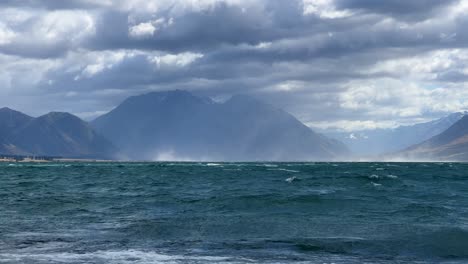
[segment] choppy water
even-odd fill
[[[268,263],[468,263],[468,164],[444,163],[251,163],[87,163],[49,164],[0,164],[0,263]]]

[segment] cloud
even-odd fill
[[[91,78],[96,75],[106,70],[112,69],[116,65],[123,61],[127,57],[133,57],[135,53],[118,51],[119,52],[109,52],[95,53],[95,56],[92,57],[92,61],[88,62],[86,66],[82,66],[81,74],[77,75],[74,79],[76,81],[82,78]]]
[[[108,0],[69,0],[65,1],[47,0],[2,0],[0,3],[0,7],[11,7],[29,9],[47,9],[51,10],[70,9],[77,9],[109,5],[110,1]]]
[[[173,24],[173,19],[169,19],[166,23],[166,18],[158,18],[160,19],[152,20],[147,22],[143,22],[129,27],[129,33],[130,37],[135,38],[142,38],[149,37],[153,36],[156,32],[162,28],[167,27]]]
[[[203,54],[197,53],[183,53],[179,54],[168,54],[160,56],[152,56],[148,58],[149,61],[156,66],[157,69],[160,69],[162,67],[184,67],[192,63],[198,59],[203,57]]]
[[[353,14],[347,10],[338,10],[334,4],[333,0],[303,0],[303,14],[306,15],[311,15],[311,14],[319,16],[321,18],[330,18],[328,19],[347,17]]]
[[[8,105],[35,115],[50,110],[71,111],[89,119],[112,108],[127,96],[154,90],[185,89],[201,95],[224,98],[237,93],[248,93],[287,110],[308,124],[323,127],[327,124],[347,129],[385,127],[438,117],[447,113],[468,108],[467,78],[468,12],[468,0],[450,1],[416,0],[412,1],[330,0],[255,1],[241,0],[114,0],[75,0],[67,1],[37,0],[6,1],[0,2],[0,105]]]
[[[156,30],[156,26],[155,28],[152,23],[148,22],[144,23],[141,23],[137,25],[133,26],[129,28],[129,34],[131,37],[140,38],[147,36],[152,36]]]
[[[0,52],[5,54],[16,55],[24,57],[35,57],[46,58],[62,56],[69,50],[81,48],[82,41],[95,33],[94,18],[90,13],[82,11],[61,10],[49,12],[41,12],[35,13],[32,11],[25,12],[15,11],[16,16],[7,16],[6,21],[7,25],[0,23],[0,36],[4,45],[0,45]]]
[[[453,4],[459,1],[457,0],[449,0],[445,1],[433,0],[413,0],[409,1],[401,0],[381,1],[365,0],[335,0],[335,4],[337,8],[341,9],[359,11],[363,13],[372,13],[388,15],[411,20],[424,19],[438,14],[436,12],[448,7]]]
[[[397,122],[384,120],[386,121],[362,120],[336,120],[338,121],[315,122],[308,124],[310,127],[315,128],[326,130],[353,132],[353,131],[374,130],[379,128],[388,129],[394,128],[401,124]],[[352,139],[356,139],[356,135],[350,133],[349,138]]]
[[[14,39],[16,35],[14,31],[13,31],[9,28],[3,24],[0,24],[0,45],[3,45],[10,44],[13,39]]]

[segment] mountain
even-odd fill
[[[281,110],[247,96],[235,96],[223,103],[217,103],[208,98],[195,96],[189,92],[177,90],[178,91],[156,92],[129,98],[113,110],[92,122],[93,127],[117,145],[130,159],[139,160],[215,160],[238,161],[271,160],[331,160],[347,154],[347,148],[341,143],[314,132],[291,115]]]
[[[375,155],[394,152],[402,150],[408,147],[422,142],[441,133],[447,129],[462,118],[466,113],[454,113],[436,120],[424,123],[421,123],[409,126],[402,126],[392,129],[383,129],[367,130],[351,132],[321,131],[323,133],[332,138],[334,138],[343,142],[348,146],[353,153],[360,155]]]
[[[26,124],[33,119],[33,118],[20,112],[10,109],[5,107],[0,109],[0,153],[6,153],[10,151],[6,147],[8,144],[8,138],[12,137],[12,133]]]
[[[466,115],[452,126],[440,134],[429,139],[420,144],[410,147],[399,153],[395,156],[413,160],[433,160],[456,161],[468,161],[468,115]]]
[[[33,118],[16,111],[4,108],[0,110],[0,130],[1,140],[0,153],[8,155],[24,155],[47,156],[54,156],[70,158],[112,158],[116,152],[116,148],[107,140],[102,136],[96,133],[89,124],[75,116],[67,113],[63,113],[53,112],[37,118]]]

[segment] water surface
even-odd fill
[[[75,163],[15,164],[1,163],[0,168],[0,263],[267,263],[468,263],[468,164],[450,163]]]

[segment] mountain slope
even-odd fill
[[[459,161],[468,161],[468,116],[465,116],[442,133],[429,139],[420,144],[410,147],[398,154],[400,156],[411,159],[418,160],[436,160]]]
[[[333,159],[348,152],[342,143],[327,138],[314,132],[289,114],[285,112],[246,96],[235,96],[224,103],[216,103],[210,99],[195,96],[185,91],[170,91],[168,92],[156,92],[129,98],[111,112],[95,120],[92,124],[96,129],[112,141],[132,159],[141,160],[288,160],[320,160]]]
[[[77,117],[67,113],[61,113],[53,112],[37,118],[32,118],[18,112],[14,111],[10,114],[6,114],[7,118],[3,118],[0,110],[0,133],[5,136],[0,150],[0,154],[19,155],[54,156],[72,158],[111,158],[116,152],[116,148],[107,140],[95,132],[88,124]]]
[[[0,109],[0,153],[9,153],[11,147],[9,141],[15,131],[22,127],[26,124],[33,119],[33,118],[20,112],[10,109],[5,107]]]
[[[342,132],[322,131],[328,136],[342,141],[350,148],[353,153],[363,155],[375,155],[394,152],[402,150],[408,147],[422,142],[443,132],[463,117],[466,113],[455,113],[433,121],[407,126],[401,126],[394,129],[380,129],[363,131],[349,132]]]

